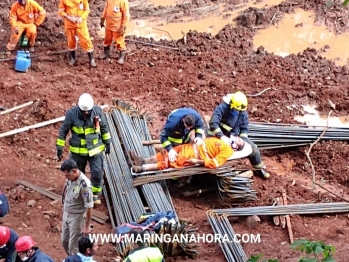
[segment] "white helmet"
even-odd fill
[[[79,98],[78,104],[79,108],[83,111],[87,111],[92,110],[92,109],[94,105],[94,101],[91,95],[87,93],[83,93]]]

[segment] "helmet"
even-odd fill
[[[19,237],[15,244],[16,251],[19,252],[23,252],[28,250],[35,246],[36,244],[32,237],[28,236],[22,236],[20,237]]]
[[[83,93],[79,98],[78,104],[79,108],[83,111],[87,111],[92,110],[92,109],[94,105],[94,101],[91,95],[87,93]]]
[[[4,226],[0,226],[0,246],[4,246],[9,241],[10,237],[10,229],[8,227]]]
[[[247,108],[248,103],[246,95],[240,91],[236,91],[232,96],[232,98],[230,102],[230,107],[231,109],[235,109],[241,111],[245,111]]]

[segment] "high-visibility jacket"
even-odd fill
[[[204,133],[204,124],[202,119],[199,113],[195,110],[191,108],[181,108],[175,110],[171,112],[160,135],[160,140],[164,148],[169,151],[175,146],[188,143],[190,138],[190,134],[189,134],[191,130],[195,129],[195,136],[201,138]],[[194,127],[190,130],[186,129],[183,122],[184,117],[189,114],[193,115],[195,119],[195,123]]]
[[[240,111],[230,108],[229,102],[223,102],[218,105],[215,109],[213,113],[209,124],[210,128],[210,134],[220,138],[224,135],[230,137],[230,135],[243,137],[247,137],[249,132],[248,126],[249,124],[248,114],[247,111]]]
[[[140,247],[130,251],[128,257],[123,261],[126,262],[165,262],[165,260],[159,248],[155,247],[140,246]]]
[[[20,22],[24,24],[34,24],[38,26],[42,24],[44,21],[46,16],[46,12],[43,7],[39,5],[36,1],[32,0],[27,0],[27,2],[25,6],[20,5],[18,1],[15,2],[12,6],[10,12],[10,24],[12,28],[18,27],[17,26],[17,22]],[[34,15],[38,15],[37,19]]]
[[[129,5],[128,0],[106,0],[106,2],[102,16],[102,17],[106,19],[106,29],[116,32],[123,26],[127,27],[130,19]]]
[[[60,0],[58,12],[61,17],[69,16],[80,17],[82,18],[82,23],[80,24],[71,22],[70,20],[64,18],[64,22],[65,28],[71,29],[78,28],[87,27],[87,18],[90,12],[90,8],[89,5],[88,0]]]
[[[101,108],[98,106],[94,106],[91,113],[86,120],[83,115],[78,106],[75,106],[67,111],[64,121],[60,129],[58,138],[56,143],[57,149],[63,149],[65,145],[65,141],[66,137],[71,129],[72,136],[69,142],[69,149],[72,153],[84,156],[88,156],[92,157],[101,153],[105,150],[105,144],[111,143],[111,138],[107,124],[107,123]],[[100,128],[96,128],[94,121],[94,116],[98,116],[100,119]]]
[[[174,150],[179,154],[174,162],[170,162],[168,159],[168,154],[169,153],[165,152],[165,156],[161,153],[157,153],[157,157],[158,165],[159,169],[162,170],[170,167],[173,168],[182,168],[185,166],[189,166],[194,164],[185,162],[190,159],[197,159],[204,160],[204,166],[207,168],[217,168],[225,164],[228,159],[233,155],[234,151],[230,146],[225,143],[220,139],[215,137],[209,137],[205,139],[202,145],[198,146],[195,144],[186,144],[174,147]]]

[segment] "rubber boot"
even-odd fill
[[[74,65],[76,61],[76,51],[70,51],[69,65],[71,66],[75,66]]]
[[[99,199],[99,195],[95,195],[94,193],[93,197],[93,201],[95,205],[97,205],[101,204],[101,200]]]
[[[97,67],[94,56],[94,52],[92,51],[90,52],[88,52],[89,62],[90,60],[90,66],[95,68],[96,67]]]
[[[104,47],[104,53],[100,55],[99,59],[103,60],[107,58],[109,58],[110,52],[110,46],[106,46],[108,47]]]
[[[119,59],[118,58],[117,63],[123,65],[121,64],[125,64],[124,63],[125,58],[126,50],[122,50],[121,52],[120,50]]]
[[[270,173],[263,169],[259,169],[261,170],[257,170],[255,171],[256,175],[260,176],[261,178],[266,179],[270,178]]]

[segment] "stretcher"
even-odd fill
[[[162,170],[151,171],[147,171],[140,173],[134,173],[132,170],[132,166],[130,169],[132,176],[139,176],[152,174],[154,175],[162,173],[166,173],[174,171],[183,170],[187,168],[199,167],[203,167],[201,165],[195,164],[197,165],[186,166],[182,168],[178,169],[179,168],[170,168]],[[233,155],[228,158],[227,163],[229,163],[229,161],[239,159],[244,158],[248,156],[252,153],[252,149],[251,145],[246,142],[245,141],[245,145],[243,149],[239,151],[234,151]],[[219,167],[216,169],[224,169],[223,167]]]

